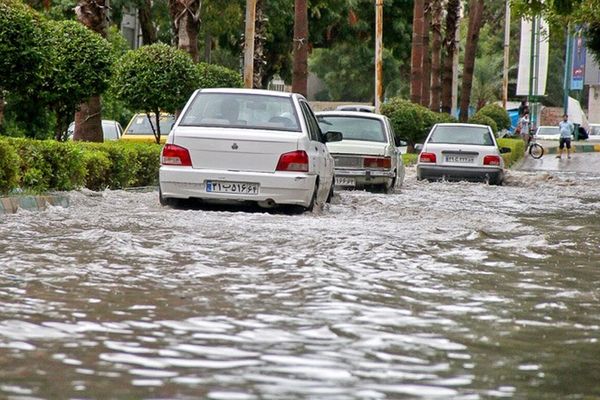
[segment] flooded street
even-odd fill
[[[600,177],[554,172],[511,172],[503,188],[479,184],[416,182],[414,169],[408,171],[404,188],[394,195],[342,191],[321,214],[290,215],[275,213],[160,208],[156,193],[110,191],[95,195],[72,192],[69,209],[58,208],[0,216],[0,398],[21,399],[82,398],[297,399],[470,399],[498,398],[535,399],[600,399],[600,228]]]

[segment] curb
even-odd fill
[[[69,207],[69,198],[65,195],[42,195],[36,196],[30,195],[32,196],[18,196],[0,197],[0,214],[6,214],[15,213],[20,209],[31,211],[41,211],[46,209],[48,205],[59,206],[65,208]]]
[[[577,144],[572,146],[571,150],[572,152],[581,153],[600,152],[600,144],[583,144],[581,145]],[[556,146],[548,147],[544,146],[545,152],[548,154],[557,154],[558,150],[558,146]]]

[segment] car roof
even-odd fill
[[[340,116],[349,117],[368,118],[382,120],[386,117],[382,115],[374,113],[370,113],[358,111],[322,111],[320,112],[316,112],[315,115],[320,116]]]
[[[436,126],[442,126],[461,127],[483,127],[487,128],[490,126],[481,124],[461,123],[437,123]]]
[[[201,89],[200,92],[205,93],[221,93],[244,94],[249,94],[264,95],[280,97],[287,97],[289,98],[295,95],[295,93],[276,91],[267,90],[259,89],[237,88],[210,88],[208,89]]]

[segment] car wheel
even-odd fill
[[[395,178],[393,179],[392,179],[390,184],[388,185],[386,184],[385,183],[383,192],[386,194],[390,194],[394,193],[395,188],[396,184],[396,178]]]
[[[162,195],[162,192],[159,186],[159,201],[162,206],[165,206],[174,207],[178,204],[178,200],[176,199],[171,198],[167,198]]]
[[[306,207],[306,211],[312,212],[314,210],[316,203],[317,205],[318,187],[318,183],[315,183],[315,185],[312,196],[310,204]]]
[[[332,184],[331,184],[329,193],[326,201],[327,203],[331,203],[332,199],[334,195],[334,181],[332,181]]]

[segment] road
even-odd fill
[[[524,171],[558,171],[568,173],[579,173],[596,175],[600,173],[600,151],[593,153],[572,153],[570,160],[564,153],[561,159],[556,158],[556,154],[547,154],[538,160],[534,159],[527,155],[517,169]],[[556,142],[552,143],[541,143],[545,148],[551,145],[556,146]]]

